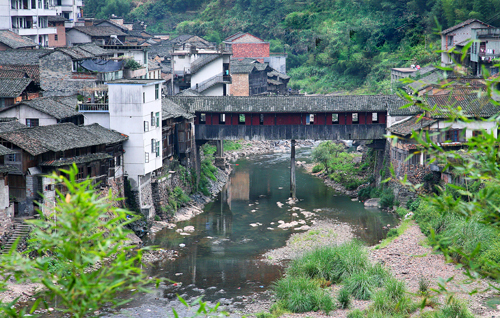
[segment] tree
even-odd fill
[[[105,197],[100,198],[90,179],[80,182],[76,181],[78,170],[74,165],[69,171],[61,170],[61,175],[53,174],[50,177],[67,189],[67,194],[57,190],[56,206],[47,216],[39,212],[40,219],[28,221],[32,226],[30,245],[30,252],[36,254],[35,258],[30,258],[15,251],[15,245],[8,255],[2,255],[0,259],[0,276],[6,280],[12,277],[18,282],[28,281],[43,284],[44,290],[35,295],[36,301],[31,309],[35,310],[42,301],[58,298],[58,310],[69,314],[73,317],[82,317],[90,315],[107,303],[118,305],[127,302],[116,297],[118,293],[133,290],[135,294],[140,291],[146,291],[145,285],[152,282],[141,269],[143,248],[136,250],[136,246],[125,244],[130,239],[126,236],[132,232],[125,227],[137,218],[128,211],[112,206],[115,201],[110,191]],[[0,308],[0,313],[13,317],[22,317],[24,313],[13,310],[10,304],[3,304]]]

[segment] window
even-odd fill
[[[460,140],[460,130],[456,129],[452,129],[454,130],[450,130],[446,131],[446,141],[455,142],[459,142]]]
[[[156,157],[159,157],[160,155],[160,141],[156,141]]]
[[[160,113],[158,112],[157,111],[155,115],[156,119],[156,127],[160,127]]]
[[[159,98],[159,84],[156,84],[155,87],[155,100],[158,100]]]
[[[472,134],[474,138],[475,137],[479,137],[483,135],[483,131],[481,130],[474,130]]]
[[[144,132],[148,132],[149,130],[149,122],[148,121],[144,121]]]
[[[314,114],[307,114],[306,117],[306,125],[314,124]]]
[[[454,37],[452,36],[448,36],[448,44],[446,45],[451,46],[453,46],[453,41]]]
[[[264,123],[264,114],[260,114],[260,125],[263,125]]]
[[[239,114],[239,122],[240,126],[241,124],[245,124],[245,114]]]
[[[143,92],[143,103],[147,102],[146,101],[145,96],[145,92]]]
[[[156,141],[155,139],[151,139],[151,153],[156,153]]]
[[[205,113],[201,113],[200,116],[200,122],[201,124],[205,124],[206,122],[206,115]]]
[[[401,154],[402,153],[398,152],[398,159],[400,162],[401,158]]]
[[[352,116],[352,122],[354,123],[358,123],[359,121],[358,113],[353,113]]]
[[[56,41],[58,41],[58,36],[59,35],[55,34],[54,39]]]
[[[145,152],[145,163],[149,163],[149,153],[147,152]]]
[[[220,117],[219,122],[222,124],[226,123],[225,122],[225,114],[220,114]]]
[[[378,113],[372,113],[372,122],[374,123],[378,122]]]
[[[14,162],[21,161],[21,158],[19,153],[16,153],[8,155],[7,160],[8,158],[8,161]]]
[[[339,115],[337,114],[332,114],[332,124],[338,124],[339,122]]]
[[[31,127],[35,127],[39,126],[39,119],[30,118],[26,118],[26,126]]]
[[[419,163],[419,156],[420,158],[419,154],[414,153],[408,161],[408,164],[411,165],[418,165]]]
[[[151,112],[151,127],[154,127],[155,125],[155,117],[154,112]]]

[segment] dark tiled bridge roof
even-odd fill
[[[222,97],[200,96],[196,97],[176,96],[169,97],[172,101],[181,106],[191,113],[198,112],[240,112],[277,113],[298,113],[321,112],[383,112],[397,109],[406,104],[406,101],[395,95],[346,95],[344,96],[298,96],[290,97],[286,96],[268,97],[246,97],[226,96]]]

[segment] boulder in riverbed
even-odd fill
[[[373,199],[369,199],[364,202],[364,206],[370,208],[378,208],[380,199],[378,198],[371,198]]]

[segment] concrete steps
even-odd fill
[[[10,237],[8,242],[3,246],[2,250],[0,250],[0,254],[4,254],[8,253],[8,252],[14,244],[17,239],[19,238],[21,240],[26,237],[29,233],[31,229],[30,225],[29,225],[24,222],[24,218],[19,220],[15,220],[14,223],[14,232],[12,236]]]

